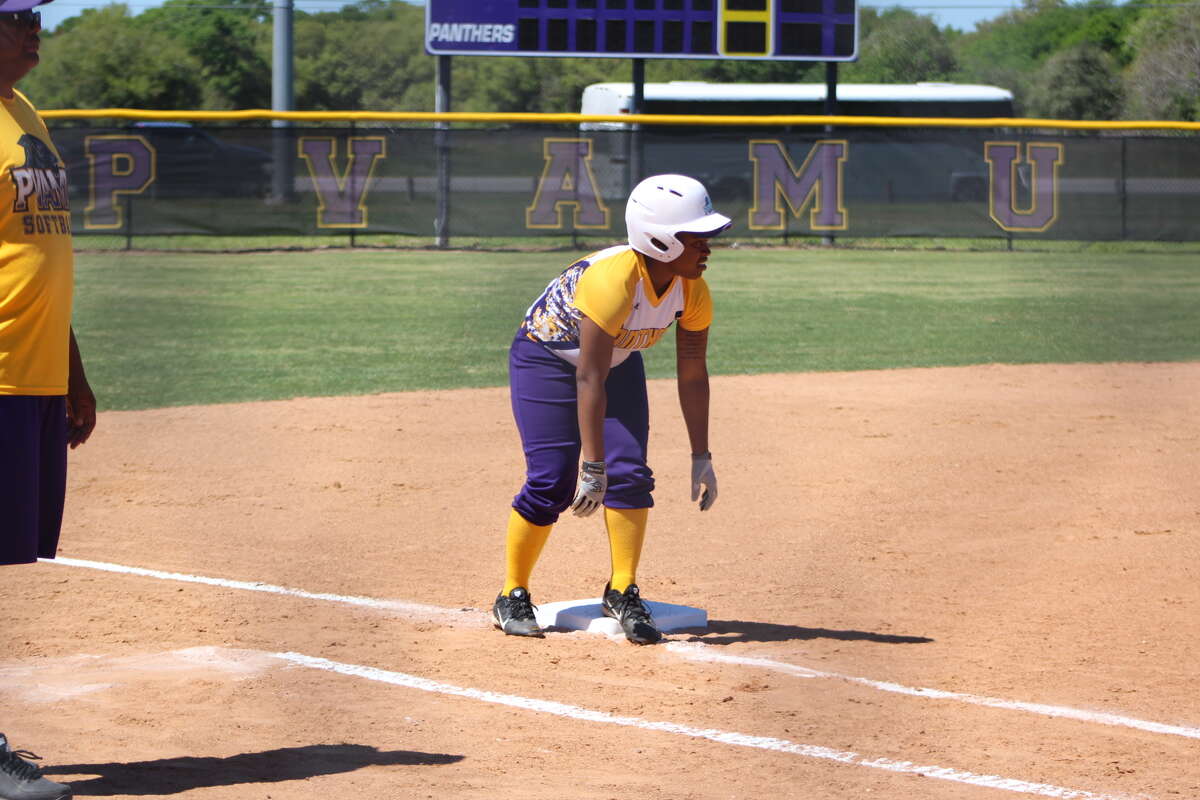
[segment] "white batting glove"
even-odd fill
[[[700,500],[699,507],[701,511],[708,510],[716,501],[718,492],[717,487],[717,481],[712,463],[711,453],[707,452],[699,455],[692,454],[691,487],[691,497],[692,501]],[[701,485],[706,487],[701,497]]]
[[[590,515],[603,505],[603,501],[607,486],[606,466],[604,461],[595,462],[583,461],[580,472],[578,485],[576,494],[570,507],[574,515],[580,517],[585,517]]]

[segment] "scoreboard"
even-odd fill
[[[795,60],[818,61],[849,61],[857,58],[858,0],[426,0],[426,50],[433,55],[456,55]]]

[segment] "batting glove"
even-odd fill
[[[700,500],[699,507],[701,511],[708,510],[715,502],[717,498],[717,481],[712,463],[711,453],[707,452],[699,455],[692,454],[691,487],[691,497],[692,501]],[[701,497],[701,485],[706,487]]]
[[[571,505],[574,515],[580,517],[585,517],[590,515],[602,506],[607,486],[606,466],[604,461],[595,462],[583,461],[581,467],[576,495]]]

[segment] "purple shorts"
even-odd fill
[[[66,486],[68,429],[65,396],[16,396],[0,395],[0,565],[31,563],[39,558],[53,558],[56,554],[63,512]]]
[[[514,509],[534,525],[552,525],[573,500],[577,485],[581,444],[578,425],[575,367],[520,334],[510,349],[510,382],[512,409],[524,450],[527,472],[525,484],[512,503]],[[605,385],[607,397],[604,431],[608,485],[603,504],[612,508],[652,508],[653,476],[646,462],[649,420],[645,372],[641,355],[635,352],[610,372]]]

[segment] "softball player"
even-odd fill
[[[603,506],[613,568],[602,596],[603,613],[618,620],[627,638],[638,645],[658,642],[662,637],[640,595],[636,577],[655,480],[647,464],[648,410],[645,373],[640,351],[654,345],[675,321],[679,323],[676,336],[678,393],[692,451],[692,497],[706,511],[717,498],[717,486],[708,443],[709,387],[705,352],[713,305],[703,274],[710,251],[708,239],[730,227],[730,218],[714,212],[706,190],[697,180],[681,175],[659,175],[640,182],[629,195],[625,214],[629,243],[595,252],[568,266],[529,308],[509,352],[511,402],[526,459],[526,482],[513,501],[507,529],[505,583],[493,606],[494,624],[509,635],[542,637],[528,590],[530,575],[556,520],[569,506],[577,516],[588,516]]]

